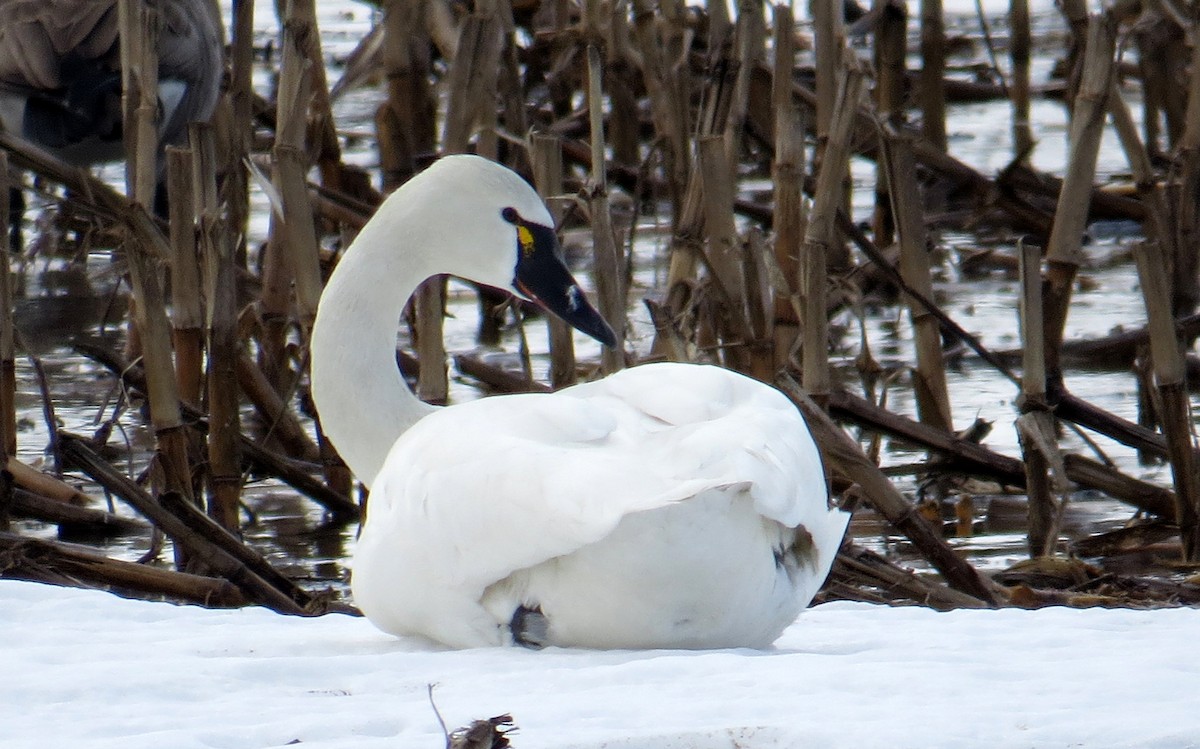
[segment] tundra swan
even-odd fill
[[[345,252],[323,292],[311,338],[311,390],[326,433],[371,495],[353,559],[352,590],[356,603],[372,623],[389,634],[420,635],[458,649],[507,644],[604,648],[768,647],[810,601],[825,578],[846,528],[848,514],[830,508],[818,451],[801,416],[783,394],[760,382],[715,366],[669,363],[643,365],[554,393],[497,396],[440,408],[420,402],[404,383],[395,361],[396,330],[405,303],[420,281],[442,272],[535,299],[578,329],[610,346],[616,337],[582,293],[559,256],[551,216],[533,189],[515,173],[478,156],[445,156],[392,194]]]

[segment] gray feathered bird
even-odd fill
[[[117,0],[0,0],[0,123],[4,128],[50,151],[72,164],[83,166],[123,158]],[[146,0],[147,6],[157,10],[162,25],[157,46],[159,68],[160,143],[177,143],[185,136],[187,123],[207,120],[215,107],[223,74],[223,35],[219,16],[212,0]]]

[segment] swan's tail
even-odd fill
[[[819,588],[827,576],[846,533],[851,514],[838,509],[830,509],[825,513],[809,519],[803,526],[809,533],[813,547],[811,558],[814,566],[814,572],[819,578],[817,584]]]

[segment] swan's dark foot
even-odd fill
[[[538,607],[529,608],[521,604],[515,611],[510,622],[510,627],[514,643],[532,649],[540,649],[547,644],[549,633],[549,622]]]

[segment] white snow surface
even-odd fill
[[[336,614],[305,620],[255,608],[221,611],[117,598],[106,593],[0,580],[0,746],[10,749],[41,747],[161,749],[270,747],[436,749],[445,745],[426,687],[435,683],[434,698],[449,728],[509,712],[520,729],[509,737],[517,749],[608,747],[616,749],[895,748],[1200,747],[1200,652],[1196,648],[1200,610],[966,610],[951,612],[834,602],[807,610],[770,651],[607,651],[505,649],[449,651],[383,634],[361,619]]]

